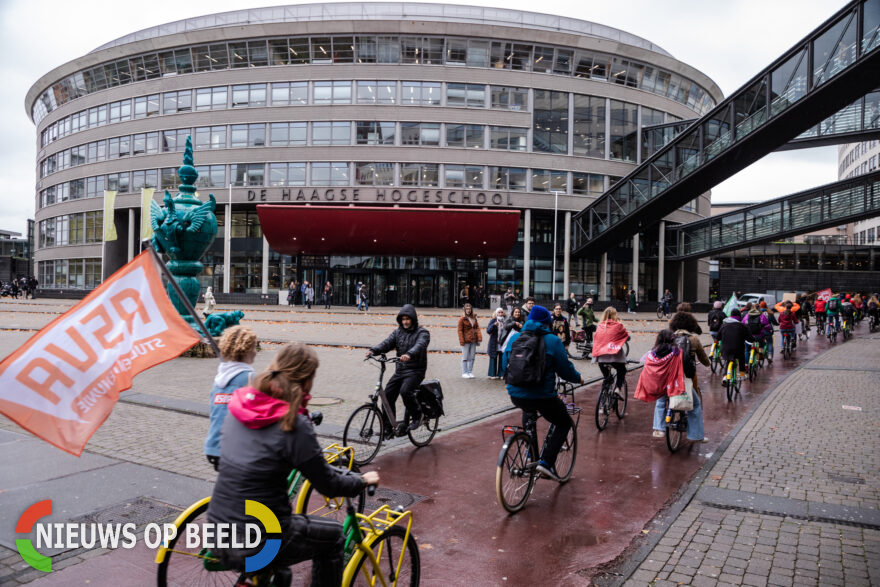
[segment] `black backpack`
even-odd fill
[[[722,312],[718,311],[713,311],[709,318],[709,326],[711,331],[719,331],[723,321],[723,316]]]
[[[523,331],[513,343],[511,347],[505,382],[518,387],[536,387],[543,385],[546,366],[546,348],[543,334],[535,331]]]
[[[763,325],[761,319],[761,314],[756,315],[750,314],[749,313],[747,323],[751,334],[755,335],[761,333],[763,329]]]
[[[416,393],[416,398],[424,416],[430,419],[434,419],[444,415],[443,404],[443,393],[439,380],[426,380],[421,384]]]
[[[828,301],[827,307],[826,305],[826,310],[833,312],[835,312],[839,311],[840,305],[839,300],[833,298]]]
[[[680,335],[675,338],[674,343],[682,351],[682,361],[684,374],[686,378],[690,378],[694,377],[696,370],[694,358],[691,354],[690,340],[688,335]]]

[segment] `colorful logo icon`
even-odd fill
[[[34,504],[27,509],[19,519],[16,525],[16,533],[29,534],[32,530],[35,523],[41,518],[52,514],[52,504],[51,500],[44,500]],[[52,571],[52,559],[37,552],[30,539],[17,539],[15,541],[17,549],[25,562],[33,568],[47,573]]]
[[[274,559],[280,550],[281,541],[280,537],[267,539],[263,548],[255,555],[245,558],[245,572],[254,572],[264,568]],[[266,506],[256,501],[250,500],[246,500],[245,505],[245,513],[258,519],[262,524],[266,532],[271,534],[274,533],[280,535],[281,531],[280,524],[274,513]]]

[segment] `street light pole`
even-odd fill
[[[555,190],[552,192],[554,195],[554,221],[553,244],[552,273],[551,300],[555,303],[556,266],[557,256],[557,235],[558,213],[558,197],[560,193],[566,193],[562,191]]]

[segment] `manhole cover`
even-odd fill
[[[835,474],[829,474],[829,478],[834,481],[845,483],[854,484],[865,484],[865,480],[859,477]]]
[[[370,511],[382,506],[387,505],[393,509],[399,506],[408,509],[413,505],[428,498],[421,495],[382,487],[378,487],[374,495],[372,496],[367,495],[365,510]]]
[[[179,513],[180,509],[156,500],[145,497],[138,497],[133,500],[110,506],[94,512],[73,518],[70,522],[76,523],[117,524],[134,523],[137,527],[153,522],[168,518]]]
[[[340,398],[330,397],[312,397],[309,401],[309,406],[325,406],[336,405],[341,403],[344,401]]]

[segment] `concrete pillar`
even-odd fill
[[[130,261],[134,258],[135,244],[135,233],[136,229],[135,218],[135,211],[133,208],[129,208],[128,213],[128,237],[127,260]]]
[[[843,270],[848,270],[849,268],[849,252],[844,250],[843,254],[844,264]]]
[[[565,212],[564,229],[564,248],[563,271],[563,290],[560,299],[567,300],[570,292],[570,269],[571,229],[571,211]]]
[[[524,230],[523,243],[524,247],[523,266],[523,284],[522,295],[523,299],[530,295],[530,252],[531,230],[531,212],[529,208],[524,211]]]
[[[262,271],[261,290],[262,294],[268,294],[269,269],[269,259],[270,253],[269,248],[269,244],[265,236],[263,236],[262,265]]]
[[[607,285],[608,277],[608,267],[607,252],[604,252],[601,257],[600,264],[600,281],[598,295],[598,299],[604,301],[606,300]]]
[[[224,257],[223,292],[227,294],[230,293],[231,281],[231,204],[226,204],[224,214]]]
[[[684,281],[685,265],[685,261],[681,261],[679,264],[676,298],[678,302],[684,301]],[[674,307],[669,310],[673,311]]]
[[[658,253],[658,300],[661,299],[665,290],[665,285],[664,281],[665,275],[665,221],[659,221],[659,237],[658,244],[659,248]]]
[[[633,248],[631,285],[630,289],[635,291],[638,299],[639,297],[639,248],[640,238],[638,233],[633,235]]]

